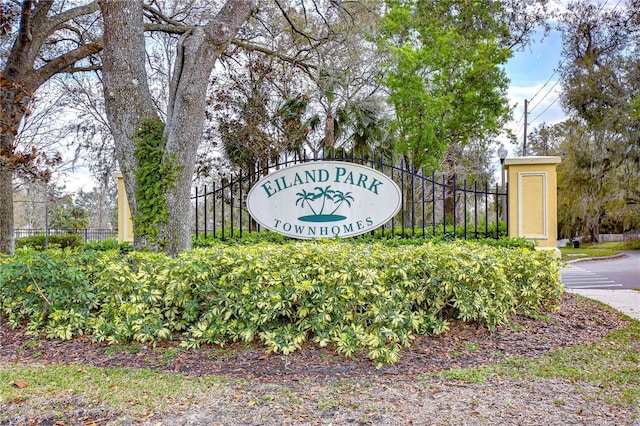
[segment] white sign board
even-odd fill
[[[248,195],[247,202],[248,211],[256,221],[266,228],[293,238],[305,239],[355,236],[371,231],[386,223],[399,211],[402,197],[400,189],[388,176],[369,167],[347,162],[318,161],[300,164],[281,169],[264,177],[253,186]]]

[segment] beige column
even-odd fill
[[[118,212],[118,242],[133,242],[134,238],[132,221],[122,173],[117,171],[112,174],[117,180],[117,190]]]
[[[561,161],[561,157],[532,157],[506,158],[503,166],[507,173],[508,189],[509,226],[508,233],[509,237],[523,237],[536,242],[538,248],[545,249],[557,249],[557,180],[556,167]]]

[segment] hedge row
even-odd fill
[[[28,247],[39,250],[45,250],[48,246],[62,248],[72,248],[79,247],[82,243],[82,237],[78,234],[53,234],[46,236],[43,234],[39,234],[31,236],[19,238],[15,240],[15,244],[16,248],[21,248]]]
[[[394,241],[402,243],[415,244],[417,239],[420,244],[423,240],[442,241],[451,241],[462,239],[476,241],[507,241],[506,223],[500,222],[497,230],[494,222],[487,226],[480,224],[476,227],[469,224],[466,228],[461,225],[437,225],[435,229],[430,226],[412,228],[397,226],[393,228],[380,228],[365,234],[350,238],[349,241],[363,242],[368,241]],[[193,247],[208,247],[222,242],[283,242],[292,241],[291,238],[275,232],[265,230],[257,231],[241,231],[236,228],[223,230],[219,229],[215,231],[209,230],[206,239],[201,229],[199,235],[195,235],[193,239]],[[510,238],[511,242],[525,243],[527,240]],[[501,237],[496,240],[496,233]]]
[[[75,250],[21,251],[15,256],[0,261],[0,313],[11,327],[26,324],[29,332],[67,340],[78,334],[91,334],[94,340],[115,343],[135,341],[153,343],[167,339],[180,339],[182,345],[192,348],[207,344],[223,345],[235,341],[260,341],[268,350],[287,354],[299,349],[309,338],[321,346],[330,345],[338,352],[350,357],[364,350],[376,364],[393,363],[416,334],[437,334],[446,332],[451,318],[482,323],[491,329],[508,321],[509,314],[517,311],[528,314],[556,307],[563,288],[559,281],[559,263],[551,255],[524,247],[501,247],[468,242],[425,243],[392,247],[379,242],[314,241],[244,245],[219,245],[190,251],[173,259],[161,254],[135,252]]]

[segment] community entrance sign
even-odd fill
[[[401,191],[394,181],[386,175],[372,168],[352,163],[332,161],[318,161],[291,166],[277,171],[262,178],[253,186],[248,195],[247,202],[248,211],[256,221],[266,228],[293,238],[304,239],[335,237],[348,237],[362,234],[375,229],[389,221],[399,211],[401,203]]]

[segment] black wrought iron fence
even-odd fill
[[[69,229],[56,229],[34,228],[19,228],[14,230],[14,239],[39,235],[57,235],[76,234],[81,235],[84,242],[101,241],[112,238],[118,238],[118,229],[104,229],[92,228],[79,230]]]
[[[342,151],[339,156],[322,154],[317,158],[290,158],[267,165],[257,165],[251,170],[245,170],[221,181],[195,188],[192,200],[195,210],[194,235],[206,238],[227,238],[242,235],[247,232],[262,231],[261,227],[251,217],[246,207],[247,194],[252,186],[262,177],[275,170],[295,164],[314,161],[346,161],[368,166],[384,173],[397,183],[402,193],[401,209],[391,220],[373,232],[383,233],[388,236],[417,237],[435,237],[472,239],[485,238],[499,238],[506,235],[508,227],[507,189],[499,186],[450,174],[428,173],[423,169],[416,169],[402,159],[396,159],[375,154],[356,156],[354,152],[346,153]]]

